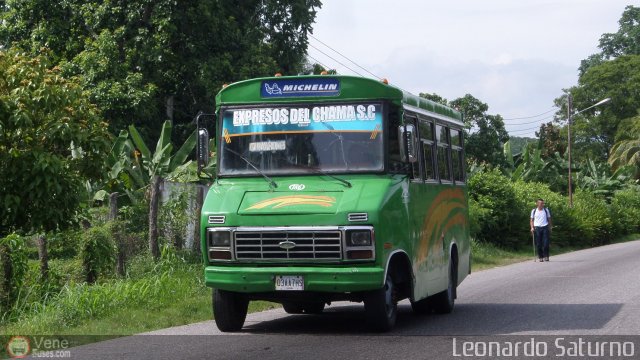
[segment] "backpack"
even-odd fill
[[[547,222],[549,221],[550,215],[548,208],[544,207]],[[534,208],[531,212],[531,216],[529,217],[533,218],[535,214],[535,212],[537,208]]]

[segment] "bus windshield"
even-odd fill
[[[219,143],[220,162],[219,169],[221,175],[256,175],[256,168],[266,175],[283,175],[322,172],[330,173],[375,172],[383,170],[383,112],[381,103],[368,102],[359,103],[295,105],[225,108],[221,110],[222,126]]]

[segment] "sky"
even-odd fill
[[[391,84],[417,95],[421,92],[436,93],[450,100],[470,94],[489,105],[489,114],[499,114],[504,117],[507,131],[513,136],[534,136],[540,124],[551,120],[555,111],[553,100],[562,94],[562,89],[577,84],[577,70],[581,60],[598,51],[597,45],[601,34],[617,32],[619,19],[626,5],[640,6],[640,0],[439,0],[323,0],[323,6],[318,12],[308,51],[310,57],[341,74],[359,74],[369,77],[387,78]],[[354,61],[360,68],[339,55],[334,50]]]

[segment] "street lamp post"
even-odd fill
[[[572,114],[572,98],[571,94],[568,94],[568,100],[567,104],[568,112],[568,149],[568,187],[569,203],[569,207],[573,206],[572,178],[571,145],[571,128],[573,117],[585,111],[590,109],[604,104],[610,101],[610,98],[606,98],[586,108],[576,112],[577,113]]]

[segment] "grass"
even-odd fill
[[[478,271],[499,266],[502,266],[526,260],[532,258],[532,249],[528,249],[510,250],[502,249],[492,244],[486,243],[482,243],[472,240],[472,246],[471,250],[472,254],[472,271]]]
[[[34,301],[32,293],[24,301],[19,301],[10,317],[5,317],[0,325],[0,334],[7,335],[23,334],[52,335],[107,335],[122,336],[212,319],[211,300],[211,290],[203,285],[201,264],[189,262],[175,254],[163,255],[163,259],[157,265],[147,255],[131,260],[129,273],[126,279],[109,278],[95,285],[88,285],[73,279],[61,287],[58,293],[45,299]],[[249,311],[254,312],[277,307],[277,304],[266,302],[252,302]]]
[[[152,309],[135,307],[128,307],[100,319],[85,322],[75,327],[65,330],[60,334],[67,335],[84,335],[89,334],[112,335],[129,335],[204,321],[212,319],[211,298],[211,290],[207,288],[200,294],[165,307]],[[258,312],[278,307],[278,304],[261,301],[250,302],[249,312]],[[149,310],[156,311],[153,316],[149,316]]]

